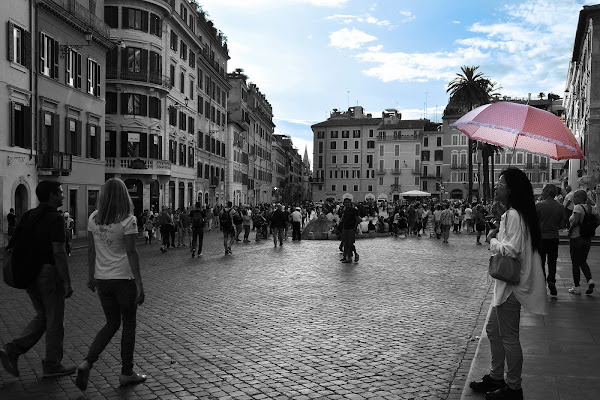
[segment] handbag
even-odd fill
[[[521,264],[520,260],[511,256],[499,254],[496,254],[490,257],[489,268],[489,274],[494,278],[505,282],[512,285],[518,284],[520,280],[520,276]]]

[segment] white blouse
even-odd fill
[[[502,215],[498,236],[490,240],[490,250],[496,254],[507,254],[518,258],[521,262],[520,282],[516,285],[511,285],[505,282],[495,279],[493,299],[493,305],[498,306],[504,303],[511,293],[515,294],[516,298],[527,311],[537,314],[547,314],[547,299],[544,274],[539,253],[531,248],[531,237],[525,229],[525,223],[516,209],[511,208]]]

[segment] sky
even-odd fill
[[[306,147],[312,162],[313,135],[310,125],[327,120],[333,108],[345,111],[349,107],[358,105],[377,118],[386,109],[398,109],[404,119],[426,118],[439,123],[448,100],[447,87],[463,65],[479,66],[479,71],[496,83],[498,94],[519,98],[537,98],[541,91],[546,95],[550,92],[563,96],[579,14],[583,6],[600,2],[583,0],[455,0],[196,0],[216,26],[228,39],[229,54],[228,73],[242,67],[249,81],[256,84],[273,107],[275,133],[291,136],[294,145],[303,157]]]

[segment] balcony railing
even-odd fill
[[[157,73],[144,71],[142,72],[133,72],[126,69],[111,68],[107,68],[106,75],[106,79],[118,79],[135,81],[151,83],[155,84],[160,85],[168,89],[172,88],[172,84],[170,78],[166,76]]]
[[[544,162],[540,162],[539,167],[540,170],[544,170],[548,168],[548,163]]]
[[[400,189],[401,185],[399,184],[392,184],[391,187],[391,189],[393,192],[400,191]]]
[[[533,168],[533,163],[529,162],[525,163],[525,169],[533,169],[534,167]]]
[[[80,4],[75,0],[43,0],[46,2],[52,2],[60,7],[73,17],[88,25],[106,38],[110,38],[110,27],[103,21],[90,12],[87,8]]]
[[[395,175],[400,175],[402,172],[402,170],[398,168],[395,168],[392,170],[392,174]]]
[[[378,169],[377,171],[377,175],[384,175],[386,174],[386,170],[384,169]]]
[[[72,155],[60,152],[38,152],[36,159],[37,169],[41,171],[49,171],[56,174],[69,174],[72,170]]]
[[[467,169],[468,165],[464,163],[452,163],[451,165],[451,169]]]
[[[106,158],[106,168],[126,169],[130,169],[151,170],[151,172],[158,170],[166,170],[170,171],[172,165],[171,161],[147,158],[127,157],[121,158]]]

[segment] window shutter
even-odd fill
[[[158,159],[163,159],[163,147],[162,137],[160,136],[158,136],[158,155],[155,157]]]
[[[74,155],[81,156],[82,152],[82,121],[76,121],[76,136],[75,134],[76,140],[76,145]]]
[[[77,53],[76,54],[76,86],[77,88],[81,88],[82,82],[82,69],[81,65],[82,59],[81,54]]]
[[[143,116],[147,116],[148,114],[147,110],[148,106],[148,96],[144,95],[140,95],[141,111],[141,115]]]
[[[73,119],[66,117],[65,120],[65,153],[70,154],[72,154],[72,136],[70,128],[70,123]]]
[[[110,131],[110,140],[109,144],[110,148],[110,153],[111,155],[116,157],[116,131]]]
[[[16,141],[15,122],[15,104],[12,100],[9,103],[9,110],[10,120],[9,124],[10,124],[9,128],[10,132],[9,143],[10,146],[15,146]]]
[[[125,29],[129,29],[129,8],[123,7],[122,10],[122,28]]]
[[[31,33],[27,31],[24,31],[24,34],[23,43],[25,55],[24,59],[25,61],[25,65],[27,68],[31,68],[31,37]]]
[[[58,114],[54,114],[52,115],[52,119],[53,149],[51,149],[55,152],[59,152],[60,151],[59,142],[60,133],[59,135],[60,118],[60,115]]]
[[[148,137],[146,133],[140,133],[140,157],[146,158],[148,154],[148,148],[147,150],[148,144]]]
[[[101,159],[101,140],[102,134],[101,125],[100,127],[99,125],[95,127],[96,131],[95,141],[96,143],[96,151],[95,158],[97,159]]]
[[[141,52],[140,69],[146,76],[148,72],[148,59],[149,55],[148,54],[148,50],[142,49]]]
[[[14,24],[10,22],[8,22],[8,52],[8,60],[10,61],[14,61]]]
[[[121,70],[127,70],[128,66],[128,58],[129,48],[124,48],[122,49],[121,50]],[[115,58],[115,63],[116,61],[116,56]]]
[[[95,95],[98,97],[100,97],[101,93],[101,68],[100,64],[96,64],[96,70]]]
[[[121,134],[121,157],[128,157],[128,151],[127,153],[128,143],[128,132],[124,131],[121,131],[120,136]]]
[[[53,48],[53,69],[52,78],[58,79],[59,69],[59,65],[58,67],[59,61],[59,45],[58,41],[52,40]]]
[[[23,133],[24,147],[31,149],[32,139],[31,118],[32,116],[31,111],[31,107],[27,106],[22,106],[23,110],[24,118],[24,131]]]
[[[44,34],[40,32],[39,37],[39,52],[40,56],[39,63],[39,71],[43,74],[45,69],[44,67],[46,54],[45,53],[45,38]]]

